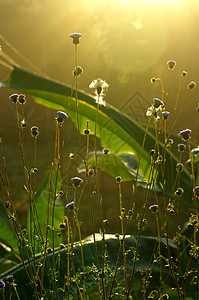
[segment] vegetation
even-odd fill
[[[0,180],[1,187],[0,218],[0,237],[1,269],[0,292],[3,299],[159,299],[199,299],[199,287],[198,204],[199,190],[198,161],[199,151],[196,144],[199,109],[196,109],[196,124],[194,130],[184,129],[176,136],[172,135],[176,120],[180,114],[181,110],[178,105],[181,85],[186,72],[182,72],[175,104],[172,113],[166,110],[167,96],[164,91],[163,81],[159,78],[152,78],[151,82],[160,83],[162,90],[161,99],[155,98],[146,112],[147,126],[144,128],[113,107],[105,103],[108,84],[100,78],[93,80],[89,87],[94,91],[94,97],[78,90],[78,78],[84,70],[77,64],[77,53],[80,35],[76,33],[71,35],[75,51],[75,63],[71,87],[16,67],[14,67],[8,79],[1,85],[13,89],[23,94],[14,94],[9,97],[16,109],[19,148],[24,169],[24,187],[29,197],[29,208],[26,228],[23,227],[18,217],[9,181],[4,149],[1,140],[1,157]],[[24,94],[31,95],[37,103],[58,110],[55,120],[56,124],[56,131],[52,166],[38,188],[36,184],[37,168],[37,151],[40,129],[33,125],[30,130],[34,146],[34,163],[29,164],[24,145],[24,132],[27,128],[25,110],[26,98]],[[103,196],[101,192],[100,180],[104,172],[114,177],[118,190],[118,221],[121,227],[120,232],[113,235],[107,234],[108,219],[103,216]],[[70,153],[68,166],[64,167],[64,158],[63,149],[69,118],[73,121],[77,129],[81,161],[75,177],[70,176],[70,162],[75,154]],[[87,195],[91,224],[91,237],[82,240],[82,228],[89,218],[82,220],[79,206],[83,192]],[[178,217],[181,205],[190,211],[190,216],[183,229],[179,227],[174,237],[170,235],[171,220]],[[132,181],[131,202],[128,209],[123,206],[124,181]],[[157,227],[157,234],[152,237],[143,235],[150,213]],[[142,187],[145,191],[140,212],[135,214],[138,186]],[[137,233],[130,236],[126,234],[132,221],[137,222]],[[195,82],[191,81],[188,86],[186,99],[195,87]],[[169,72],[173,72],[176,62],[168,61]],[[69,196],[68,185],[73,185],[73,200]],[[100,216],[100,227],[96,227],[96,216]],[[98,202],[99,210],[95,209],[94,201]],[[98,149],[98,140],[103,150]],[[82,145],[86,139],[86,150]],[[155,203],[150,205],[153,198]]]

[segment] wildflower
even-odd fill
[[[80,76],[81,73],[83,73],[83,69],[79,66],[77,66],[77,73],[76,70],[76,66],[75,69],[73,72],[74,77],[75,77],[78,76],[76,77]]]
[[[167,62],[168,68],[168,69],[173,70],[175,68],[176,64],[176,62],[172,60],[170,60]]]
[[[64,229],[65,227],[65,223],[60,223],[59,225],[60,229]]]
[[[65,112],[61,111],[59,111],[57,112],[58,116],[56,119],[58,123],[62,123],[64,119],[67,119],[68,117],[68,116]]]
[[[73,43],[76,45],[79,44],[79,39],[82,35],[79,33],[74,33],[69,36],[73,39]]]
[[[13,281],[13,275],[10,275],[6,277],[6,281],[10,283],[14,282]]]
[[[186,147],[186,145],[184,144],[178,144],[178,151],[180,152],[184,152],[184,151]]]
[[[95,102],[101,105],[105,105],[105,101],[104,103],[103,98],[105,96],[108,89],[108,85],[109,86],[105,81],[100,78],[97,79],[92,81],[90,85],[89,84],[89,88],[94,89],[94,93],[97,95],[93,98],[97,101]]]
[[[108,153],[109,155],[110,151],[108,148],[106,148],[102,150],[103,154],[107,155]]]
[[[191,81],[188,86],[189,89],[194,89],[196,87],[196,83],[193,81]]]
[[[18,96],[18,100],[20,104],[25,104],[26,103],[26,99],[25,95],[21,94]]]
[[[154,107],[156,108],[160,108],[158,107],[163,106],[164,108],[164,105],[163,101],[159,100],[161,99],[155,98],[153,99],[154,103]]]
[[[181,76],[186,77],[188,73],[185,71],[183,71],[181,75]]]
[[[76,188],[80,186],[83,182],[83,180],[82,179],[78,177],[75,177],[71,179],[73,183],[73,186]]]
[[[0,290],[4,289],[5,287],[5,282],[2,280],[0,280]]]
[[[150,156],[154,156],[155,152],[154,148],[153,150],[152,148],[149,152],[149,153]]]
[[[8,97],[13,101],[11,102],[16,103],[18,100],[19,95],[17,94],[13,94]]]
[[[31,135],[36,138],[38,137],[39,133],[39,128],[37,126],[33,126],[32,128],[31,126]]]
[[[182,137],[182,140],[186,141],[190,139],[191,137],[189,135],[192,131],[190,129],[186,129],[182,131],[179,132],[181,133],[177,134]]]
[[[165,120],[167,119],[170,114],[171,113],[167,111],[163,111],[162,114]]]
[[[175,195],[177,196],[181,196],[184,192],[185,191],[181,188],[177,188],[176,192],[175,190]]]
[[[68,208],[73,209],[74,202],[73,201],[71,202],[66,205],[66,210]]]
[[[158,205],[152,205],[149,207],[149,211],[150,209],[152,213],[157,213],[158,211]]]

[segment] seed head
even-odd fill
[[[97,79],[92,81],[90,85],[89,84],[89,88],[94,89],[94,92],[96,96],[93,98],[97,101],[95,102],[101,105],[105,105],[105,101],[104,103],[103,98],[105,96],[108,89],[108,85],[109,86],[105,81],[100,78]]]
[[[196,83],[193,81],[191,81],[188,86],[189,89],[194,89],[196,87]]]
[[[94,169],[90,168],[88,171],[88,175],[91,176],[95,175],[94,174]]]
[[[177,173],[178,172],[182,172],[183,170],[183,164],[181,163],[177,163],[176,168]]]
[[[104,155],[105,154],[106,155],[110,153],[110,150],[108,148],[104,148],[102,151]]]
[[[177,188],[176,192],[175,190],[175,195],[177,196],[181,196],[184,192],[185,191],[181,188]]]
[[[75,77],[78,76],[76,77],[80,76],[81,73],[83,73],[83,69],[79,66],[77,66],[77,73],[76,70],[76,66],[73,72],[73,76]]]
[[[155,108],[159,108],[161,106],[165,107],[164,106],[163,100],[162,102],[160,99],[156,98],[153,99],[154,103],[155,104],[153,104]]]
[[[18,100],[20,104],[25,104],[26,103],[26,99],[25,95],[21,94],[18,96]]]
[[[150,209],[152,213],[157,213],[158,211],[158,205],[152,205],[149,207],[149,211]]]
[[[155,83],[156,79],[157,78],[151,78],[151,81],[150,79],[151,83]]]
[[[196,186],[193,190],[194,194],[198,197],[199,197],[199,186]]]
[[[182,137],[182,140],[186,141],[190,139],[191,137],[190,138],[190,133],[193,132],[189,129],[186,129],[179,132],[181,133],[177,134]]]
[[[69,36],[73,39],[73,43],[76,45],[79,44],[79,39],[82,35],[79,33],[74,33]]]
[[[183,71],[181,75],[181,76],[186,77],[188,73],[185,71]]]
[[[35,138],[37,138],[39,134],[39,128],[37,126],[33,126],[32,128],[31,126],[31,135]]]
[[[73,201],[71,202],[66,205],[66,209],[69,208],[72,210],[74,205],[74,202]]]
[[[61,111],[58,111],[57,113],[58,117],[56,119],[59,124],[63,122],[63,120],[68,118],[68,116],[65,112]]]
[[[175,66],[176,66],[176,62],[172,60],[169,60],[167,63],[169,71],[170,70],[174,70]]]
[[[19,95],[17,94],[13,94],[8,97],[13,101],[11,102],[16,103],[18,100]]]
[[[117,176],[116,178],[115,176],[116,183],[120,183],[122,181],[121,176]]]
[[[91,132],[90,131],[89,129],[84,129],[84,134],[87,135]]]
[[[184,152],[184,151],[186,147],[186,145],[184,144],[178,144],[178,151],[180,152]]]
[[[167,139],[166,142],[166,147],[171,147],[173,143],[173,139]]]
[[[168,119],[168,118],[170,114],[171,113],[167,111],[163,111],[162,114],[165,120]]]
[[[76,188],[80,186],[83,182],[83,180],[82,179],[78,177],[75,177],[71,179],[73,183],[73,186]]]

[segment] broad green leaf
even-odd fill
[[[108,104],[105,106],[100,106],[97,121],[97,135],[103,148],[108,148],[114,154],[133,153],[138,161],[140,156],[143,140],[145,136],[145,129],[120,111]],[[15,66],[9,77],[6,81],[2,82],[2,86],[11,88],[32,95],[36,102],[54,109],[68,111],[68,107],[70,102],[70,108],[69,115],[73,122],[77,125],[75,92],[72,93],[73,96],[70,100],[71,91],[71,87],[44,77],[35,74],[16,67]],[[96,110],[97,105],[91,95],[78,91],[77,95],[78,99],[79,127],[81,134],[86,127],[86,121],[89,120],[90,133],[94,134],[95,130]],[[148,181],[151,167],[151,158],[148,152],[155,147],[156,139],[153,134],[147,132],[140,162],[139,171],[143,176],[143,180]],[[166,162],[164,174],[166,194],[171,195],[176,176],[176,172],[175,167],[178,161],[170,150],[166,147],[165,151],[166,155]],[[180,199],[186,201],[187,204],[192,205],[191,197],[192,193],[192,185],[191,176],[185,167],[184,171],[180,179],[180,184],[183,188],[185,192]],[[158,164],[156,168],[159,173],[155,177],[156,185],[162,184],[162,169]],[[159,141],[160,154],[164,152],[164,145]]]
[[[51,191],[49,192],[50,180],[51,176],[51,172],[49,170],[45,176],[40,186],[37,191],[35,196],[35,200],[37,211],[38,217],[38,221],[40,225],[43,237],[45,238],[46,234],[47,227],[46,223],[47,219],[48,205],[49,193],[50,193],[50,200],[49,221],[48,225],[52,225],[52,217],[53,205],[55,193],[55,188],[56,188],[56,195],[60,191],[62,183],[61,178],[60,171],[58,175],[57,186],[55,187],[56,179],[56,170],[54,169],[52,177]],[[61,199],[57,196],[55,203],[54,227],[55,231],[55,246],[58,246],[60,242],[60,238],[57,237],[57,232],[60,230],[59,225],[61,223],[64,216],[64,206]],[[27,224],[28,234],[30,237],[30,207],[29,210],[27,220]],[[50,247],[52,247],[52,230],[49,230],[48,236],[49,242]],[[38,231],[39,233],[39,226],[37,226]],[[32,222],[32,227],[33,225],[33,220]],[[31,206],[34,207],[34,205]]]
[[[150,280],[150,288],[158,289],[159,281],[160,264],[153,263],[154,249],[157,249],[157,238],[149,237],[140,237],[139,258],[136,265],[135,276],[133,287],[139,295],[141,292],[141,280],[139,271],[144,270],[151,270],[152,272]],[[96,280],[93,277],[89,271],[89,267],[97,266],[94,245],[92,241],[83,241],[84,264],[87,272],[86,278],[87,290],[90,295],[91,299],[98,299],[99,295],[96,295],[96,298],[92,297],[95,293],[97,286]],[[24,300],[28,299],[32,293],[27,276],[22,264],[15,267],[2,275],[2,279],[11,274],[14,276],[20,297]],[[120,246],[120,242],[111,235],[106,235],[105,240],[107,248],[107,258],[109,270],[114,272]],[[62,250],[57,249],[55,253],[59,274],[57,283],[58,287],[63,288],[65,283],[64,279],[67,271],[67,258],[68,248]],[[125,242],[125,249],[128,254],[126,259],[127,275],[129,279],[132,269],[132,263],[134,255],[132,249],[136,246],[137,236],[132,236],[130,237],[126,237]],[[82,270],[82,266],[81,247],[77,242],[74,248],[74,256],[75,271],[77,272]],[[162,275],[164,279],[164,284],[167,286],[173,286],[169,275],[169,271],[163,264],[161,268]],[[96,242],[98,254],[99,262],[102,263],[103,257],[102,255],[103,251],[103,241],[100,240]],[[165,239],[161,239],[161,255],[166,258],[168,255]],[[172,257],[175,258],[177,253],[177,246],[169,239],[169,245]],[[44,285],[45,283],[45,289],[49,288],[50,284],[48,276],[49,272],[49,267],[46,267],[45,272]],[[76,286],[73,282],[70,289],[74,299],[77,299],[77,290]],[[118,283],[123,280],[124,274],[122,270],[118,270],[117,275],[117,281]],[[123,264],[123,259],[122,256],[119,263],[120,268]],[[63,292],[60,291],[60,299],[64,298]],[[36,265],[40,258],[39,253],[36,258]],[[52,262],[52,253],[48,257],[50,262]],[[110,283],[113,277],[107,278]],[[80,280],[80,287],[82,287],[82,280]],[[12,299],[16,299],[14,295]],[[28,263],[26,265],[28,269]]]
[[[129,181],[134,180],[136,179],[137,167],[137,162],[134,154],[132,153],[117,154],[117,155],[110,153],[106,155],[101,152],[97,151],[97,165],[100,169],[113,177],[120,176],[121,176],[123,182],[124,181]],[[94,169],[96,165],[96,161],[95,154],[94,152],[89,152],[88,158],[88,162],[89,168],[93,168]],[[143,177],[140,173],[138,177],[138,182],[144,186],[147,184],[143,181]],[[82,163],[78,169],[79,172],[85,172],[85,165]]]
[[[17,240],[14,235],[11,228],[6,212],[4,207],[1,201],[0,202],[0,240],[4,243],[12,248],[17,248]]]

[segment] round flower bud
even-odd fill
[[[94,169],[90,168],[88,171],[88,175],[91,176],[95,175],[94,174]]]
[[[154,83],[156,80],[156,78],[151,78],[150,82],[151,80],[151,83]]]
[[[76,188],[80,186],[83,182],[83,180],[82,179],[78,177],[75,177],[71,179],[73,183],[73,186]]]
[[[178,144],[178,151],[180,152],[184,152],[184,151],[186,147],[186,145],[184,144]]]
[[[116,183],[120,183],[122,181],[121,176],[117,176],[116,178],[115,176]]]
[[[171,113],[167,111],[163,111],[162,114],[165,120],[168,119],[168,118],[170,114]]]
[[[176,64],[176,62],[172,60],[170,60],[167,62],[168,68],[169,70],[173,70],[175,68]]]
[[[173,142],[173,139],[167,139],[166,142],[166,146],[168,147],[172,146]]]
[[[25,104],[26,103],[26,99],[25,95],[21,94],[18,96],[18,100],[20,104]]]
[[[84,129],[84,134],[87,135],[89,134],[90,130],[88,129]]]
[[[69,36],[73,39],[73,43],[76,45],[79,44],[79,39],[82,35],[79,33],[74,33]]]
[[[153,105],[155,108],[159,108],[160,106],[164,106],[163,100],[162,102],[160,99],[156,98],[153,99],[154,103]]]
[[[188,88],[190,89],[194,89],[196,87],[196,83],[193,81],[189,83]]]
[[[149,211],[150,209],[152,213],[157,213],[158,211],[158,205],[152,205],[149,207]]]
[[[178,172],[182,172],[183,170],[183,164],[182,163],[178,163],[176,166],[176,171]]]
[[[11,102],[16,103],[18,100],[19,95],[17,94],[13,94],[8,97],[13,101]]]
[[[83,73],[83,69],[79,66],[77,66],[77,73],[76,70],[76,66],[75,69],[73,72],[73,76],[75,77],[78,76],[76,77],[80,76],[81,73]]]
[[[152,156],[155,154],[155,150],[153,149],[152,148],[149,152],[149,155]]]
[[[65,223],[60,223],[62,224],[59,224],[60,229],[64,229],[65,227]]]
[[[185,191],[181,188],[177,188],[176,192],[175,190],[175,195],[177,196],[181,196],[184,192]]]
[[[186,141],[190,139],[192,137],[189,136],[192,131],[190,129],[186,129],[182,131],[179,132],[181,133],[177,134],[182,137],[182,140]]]
[[[106,148],[102,150],[103,154],[107,155],[108,153],[109,155],[110,151],[108,148]]]
[[[199,186],[196,186],[193,190],[193,191],[198,198],[199,196]]]
[[[184,77],[186,77],[188,73],[185,71],[183,71],[181,75]]]
[[[32,128],[31,126],[31,135],[36,138],[38,137],[39,133],[39,128],[37,126],[33,126]]]

